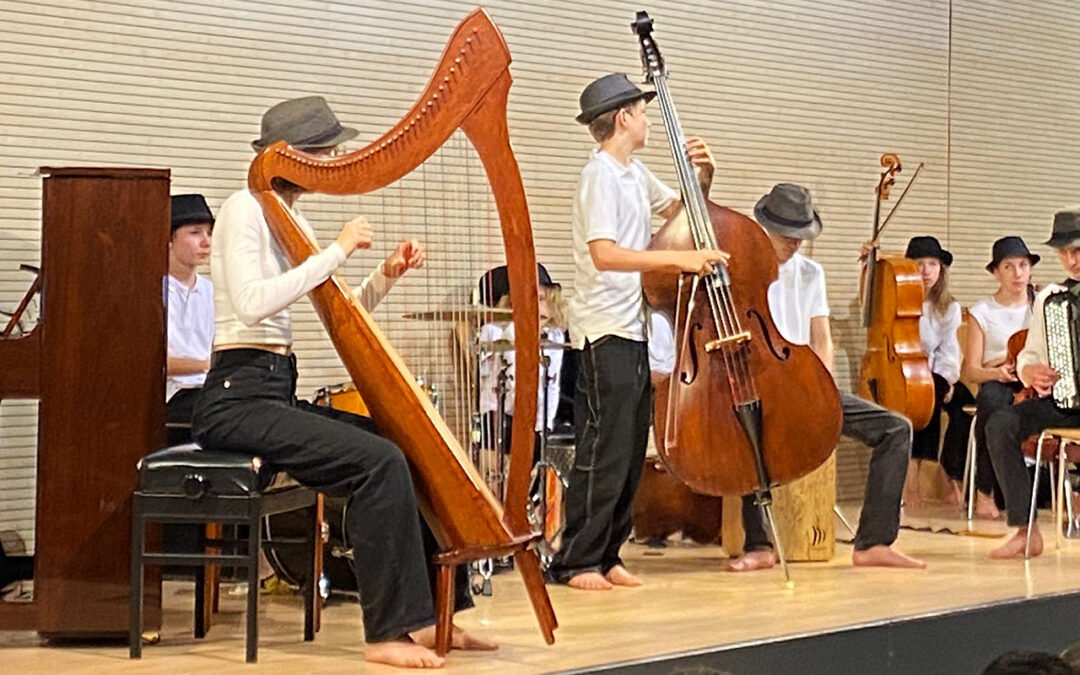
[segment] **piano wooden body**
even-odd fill
[[[33,602],[0,604],[0,630],[36,630],[45,637],[74,638],[127,635],[131,501],[137,478],[136,464],[141,457],[164,444],[165,412],[166,317],[161,284],[167,269],[169,226],[169,170],[113,168],[43,168],[41,283],[41,315],[37,327],[24,337],[0,340],[0,399],[39,399]],[[148,585],[146,626],[160,625],[160,583],[155,579]]]

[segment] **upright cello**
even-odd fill
[[[906,416],[917,431],[929,424],[934,408],[934,384],[926,355],[922,352],[919,326],[924,298],[921,274],[914,262],[900,255],[878,252],[878,243],[882,233],[918,175],[920,165],[889,215],[881,219],[881,204],[888,199],[897,174],[903,169],[897,154],[887,153],[881,156],[882,171],[876,189],[877,196],[870,250],[865,261],[863,284],[863,324],[866,329],[866,347],[860,369],[859,391],[861,396]]]
[[[798,479],[824,463],[834,450],[842,424],[839,394],[829,371],[809,347],[788,343],[776,329],[769,310],[766,290],[777,277],[777,258],[768,237],[756,222],[737,212],[708,201],[697,182],[668,85],[665,64],[652,35],[652,20],[642,11],[632,25],[639,38],[646,77],[655,88],[683,198],[684,210],[655,233],[650,249],[721,249],[731,253],[731,265],[714,264],[714,270],[706,276],[660,272],[644,274],[644,289],[650,306],[673,317],[677,362],[669,384],[665,431],[659,451],[670,471],[697,493],[736,496],[754,493],[766,513],[781,560],[783,556],[771,513],[771,488]]]

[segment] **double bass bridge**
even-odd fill
[[[727,345],[739,345],[747,343],[751,340],[751,333],[745,330],[735,334],[708,341],[704,347],[706,352],[715,352]]]

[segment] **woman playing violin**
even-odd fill
[[[1031,253],[1021,237],[1010,236],[995,240],[992,250],[992,259],[985,268],[997,278],[999,286],[994,294],[978,301],[969,311],[971,318],[964,347],[963,380],[979,387],[976,399],[976,459],[975,482],[977,491],[975,511],[980,517],[995,519],[1001,515],[994,494],[1000,491],[987,450],[987,423],[993,413],[1011,405],[1015,394],[1022,387],[1016,373],[1015,365],[1008,362],[1007,343],[1013,334],[1028,327],[1032,317],[1030,281],[1033,266],[1039,262],[1040,256]]]

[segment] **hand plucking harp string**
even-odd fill
[[[373,228],[363,216],[358,216],[344,224],[336,241],[345,253],[346,257],[350,256],[358,249],[366,249],[371,247],[374,234]]]
[[[388,255],[382,265],[383,274],[392,279],[400,277],[409,269],[417,269],[422,268],[426,260],[426,252],[421,242],[416,239],[400,241],[395,250]]]

